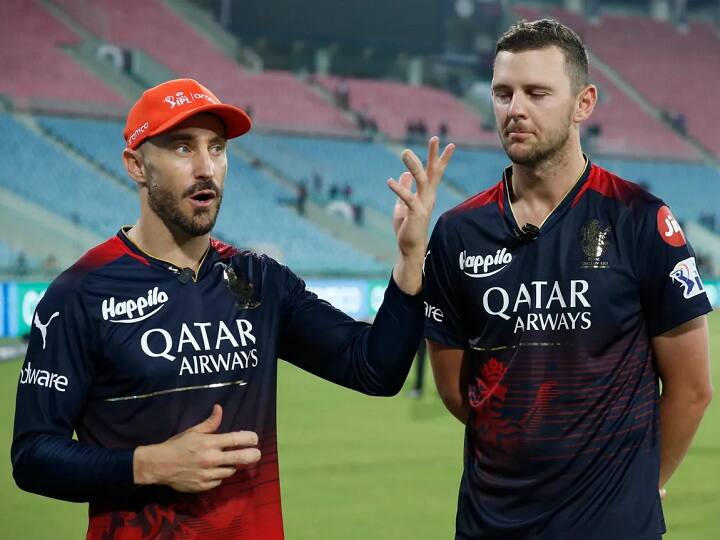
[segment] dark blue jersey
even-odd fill
[[[89,538],[137,539],[150,538],[282,539],[282,532],[276,430],[276,359],[280,357],[323,378],[369,394],[389,395],[400,391],[422,333],[422,299],[403,294],[392,280],[373,326],[353,320],[306,290],[303,282],[287,268],[266,257],[240,251],[212,239],[197,276],[139,251],[123,232],[95,248],[55,280],[37,307],[27,356],[20,375],[12,452],[15,479],[20,487],[44,495],[74,501],[90,501]],[[250,430],[258,433],[262,458],[257,466],[241,470],[216,489],[196,494],[181,494],[165,487],[136,487],[133,483],[132,457],[135,446],[162,442],[208,417],[215,402],[223,405],[222,431]]]
[[[665,530],[658,490],[659,460],[658,408],[659,388],[650,339],[711,310],[695,265],[693,252],[667,206],[645,190],[589,163],[576,185],[536,232],[522,233],[513,216],[508,195],[511,168],[502,182],[444,214],[434,229],[426,262],[426,338],[464,350],[472,368],[469,384],[470,417],[467,422],[464,469],[457,513],[457,539],[528,539],[637,540],[657,537]]]

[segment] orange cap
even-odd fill
[[[129,111],[123,135],[128,148],[135,149],[147,139],[169,130],[189,117],[202,112],[208,112],[216,115],[224,122],[228,139],[240,136],[250,130],[252,123],[248,115],[240,108],[222,103],[211,91],[193,79],[178,79],[165,82],[145,91]]]

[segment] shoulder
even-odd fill
[[[502,180],[493,186],[471,197],[442,214],[437,223],[437,227],[456,226],[468,220],[475,220],[478,216],[487,213],[500,217],[504,209],[505,189],[505,185]]]
[[[611,201],[633,211],[641,213],[651,211],[655,211],[666,204],[660,198],[654,195],[638,184],[623,178],[597,165],[593,164],[587,179],[575,196],[572,205],[576,205],[584,198],[590,195],[600,196],[601,200]]]
[[[102,243],[90,249],[71,266],[56,277],[50,284],[45,296],[52,299],[62,299],[80,295],[85,284],[90,279],[101,274],[111,264],[126,256],[143,263],[148,264],[144,259],[133,252],[115,235]]]

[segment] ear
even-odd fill
[[[575,111],[573,115],[573,121],[577,123],[581,123],[587,120],[591,115],[597,102],[598,94],[597,86],[590,84],[581,90],[576,99],[576,104]]]
[[[141,151],[124,148],[122,155],[122,159],[128,176],[140,187],[146,186],[147,181],[146,174],[146,170],[144,162],[144,157]]]

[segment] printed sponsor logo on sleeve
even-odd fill
[[[679,284],[683,289],[683,295],[685,299],[689,299],[705,292],[705,289],[696,266],[696,262],[694,257],[689,257],[677,263],[669,275],[671,280]]]
[[[679,224],[672,214],[668,206],[663,206],[658,210],[657,217],[657,229],[660,236],[666,243],[674,247],[683,247],[686,243],[685,237],[681,229]]]
[[[425,312],[425,316],[430,319],[436,321],[434,322],[442,323],[444,318],[444,314],[441,309],[431,305],[427,302],[424,302]]]
[[[57,374],[43,369],[33,369],[31,363],[32,362],[28,362],[26,367],[21,368],[19,381],[21,385],[30,384],[52,389],[54,389],[60,392],[65,392],[68,384],[68,380],[66,376]]]
[[[46,341],[48,328],[50,324],[54,319],[61,314],[57,311],[52,314],[46,323],[42,323],[36,310],[34,318],[33,324],[40,330],[43,342],[43,351],[46,347]]]

